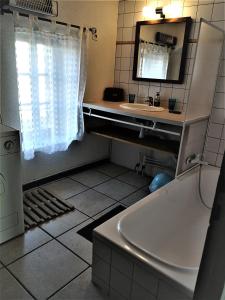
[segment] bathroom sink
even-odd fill
[[[138,110],[154,112],[160,112],[166,110],[162,107],[160,107],[150,106],[145,104],[135,103],[123,103],[125,104],[121,104],[120,107],[127,109],[134,110]]]

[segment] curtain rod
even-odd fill
[[[163,44],[156,43],[147,41],[140,39],[140,43],[145,43],[159,46],[163,47],[167,47],[167,45]]]
[[[91,33],[92,35],[92,39],[95,41],[97,41],[97,28],[95,27],[89,27],[88,29]],[[50,23],[53,21],[50,19],[45,18],[38,16],[38,20],[43,21]],[[0,14],[13,14],[13,12],[9,10],[0,10]],[[65,26],[67,26],[68,24],[64,22],[60,21],[55,21],[56,23],[57,24]],[[19,13],[20,16],[29,18],[30,15],[25,13]],[[71,24],[70,25],[73,29],[74,28],[80,29],[81,27],[82,26]],[[84,28],[85,31],[87,28]]]

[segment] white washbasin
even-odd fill
[[[133,103],[123,103],[125,104],[121,104],[120,107],[127,109],[134,110],[138,110],[154,112],[160,112],[166,110],[162,107],[160,107],[150,106],[145,104]]]

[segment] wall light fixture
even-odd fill
[[[144,7],[143,10],[143,17],[147,19],[158,19],[160,14],[160,18],[164,19],[165,17],[170,18],[174,18],[183,16],[182,15],[183,6],[181,0],[174,0],[169,4],[159,7],[156,4],[156,2],[152,1],[152,4]]]
[[[163,12],[163,7],[156,7],[155,9],[155,13],[158,14],[160,14],[160,18],[164,19],[165,18],[165,14]]]

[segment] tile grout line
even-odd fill
[[[10,269],[6,266],[5,268],[10,274],[22,287],[33,299],[38,300],[31,292],[22,282],[18,279]]]
[[[43,246],[44,246],[50,242],[53,241],[53,238],[48,234],[51,238],[51,239],[44,243],[40,245],[29,251],[21,256],[6,264],[1,263],[4,265],[5,269],[6,268],[17,262],[19,260],[23,258],[29,254],[30,254],[35,251],[42,247]]]
[[[92,267],[90,266],[89,266],[73,278],[68,282],[65,284],[60,288],[53,293],[45,299],[47,299],[47,300],[54,296],[55,295],[64,288],[68,285],[74,280],[79,277],[79,276],[85,272],[90,268]]]
[[[52,236],[53,239],[52,238],[52,242],[53,240],[59,243],[60,245],[64,247],[68,250],[74,255],[80,259],[84,262],[89,266],[91,266],[91,264],[81,257],[71,249],[67,246],[63,244],[60,240],[56,240],[58,239]]]
[[[37,250],[43,246],[44,246],[49,243],[55,240],[58,242],[57,238],[63,235],[69,231],[81,225],[90,219],[94,220],[93,218],[89,217],[89,219],[87,219],[78,224],[70,229],[67,230],[59,235],[55,237],[52,235],[47,231],[39,226],[34,227],[37,228],[38,228],[47,234],[51,239],[44,243],[27,252],[27,253],[6,264],[4,263],[0,260],[0,261],[3,266],[3,268],[5,268],[11,265],[19,260],[23,258],[29,254]]]
[[[58,234],[60,235],[55,236],[55,237],[50,234],[46,229],[44,229],[40,228],[45,232],[48,233],[51,237],[53,237],[53,239],[56,239],[67,233],[72,230],[86,222],[90,220],[90,219],[94,221],[95,220],[91,217],[88,217],[90,218],[83,221],[75,226],[74,226],[69,229],[68,228],[65,232]]]

